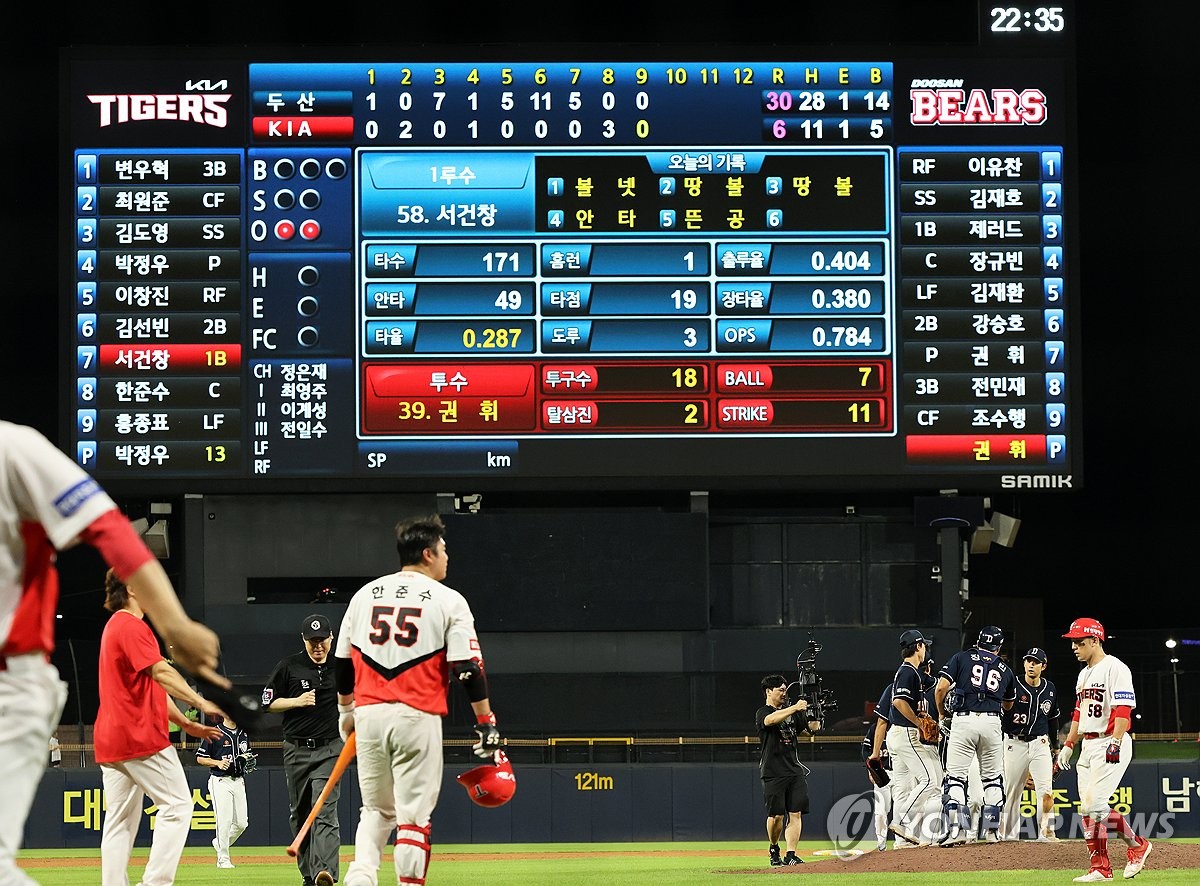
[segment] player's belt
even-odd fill
[[[0,671],[17,670],[24,670],[28,666],[40,665],[48,661],[46,653],[41,651],[33,651],[9,656],[0,656]]]
[[[1031,742],[1042,736],[1030,735],[1007,734],[1006,738],[1017,740],[1024,742]]]
[[[333,741],[335,737],[317,737],[313,738],[293,737],[285,737],[285,741],[310,749],[314,749]]]
[[[960,712],[955,712],[954,716],[958,717],[969,716],[1000,716],[999,712],[989,712],[967,711],[962,711]]]
[[[1083,733],[1082,738],[1086,740],[1090,740],[1105,737],[1111,737],[1112,733],[1111,731],[1102,733],[1094,732]]]

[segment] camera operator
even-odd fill
[[[196,757],[198,764],[210,767],[209,790],[215,815],[216,833],[212,843],[217,855],[216,868],[227,869],[235,867],[230,858],[230,848],[248,826],[248,810],[244,776],[256,767],[257,756],[252,752],[248,734],[226,715],[219,724],[220,737],[203,740],[198,749]]]
[[[804,720],[795,716],[807,712],[809,705],[803,698],[786,707],[787,681],[782,675],[776,674],[762,678],[761,685],[764,695],[764,705],[755,713],[760,745],[760,771],[767,814],[766,827],[769,840],[769,859],[772,866],[801,864],[802,860],[795,854],[801,830],[801,816],[810,809],[806,778],[808,770],[800,761],[797,740],[802,731],[817,732],[820,727],[819,721],[811,720],[804,725]],[[778,842],[781,834],[785,837],[787,854],[781,858]]]

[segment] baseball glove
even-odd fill
[[[870,779],[877,787],[886,787],[890,782],[890,775],[880,758],[870,758],[864,762]]]
[[[940,741],[941,735],[941,730],[938,721],[926,713],[922,713],[918,715],[919,727],[921,741],[927,744],[936,744]]]

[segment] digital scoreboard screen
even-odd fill
[[[63,291],[71,322],[63,344],[71,374],[65,425],[76,461],[107,484],[159,482],[163,490],[271,489],[322,482],[344,489],[391,478],[409,488],[603,486],[687,488],[1049,488],[1080,484],[1079,343],[1073,47],[1070,7],[982,7],[969,45],[774,45],[757,53],[623,45],[506,56],[498,46],[255,53],[255,48],[63,52]]]

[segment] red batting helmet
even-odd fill
[[[1093,637],[1102,642],[1105,640],[1105,631],[1103,625],[1097,620],[1090,618],[1079,618],[1072,622],[1068,631],[1061,636],[1070,639],[1083,639],[1089,637]]]
[[[464,786],[472,802],[483,807],[499,807],[508,802],[516,791],[516,781],[510,761],[501,749],[495,752],[494,763],[485,764],[474,768],[457,776],[457,781]]]

